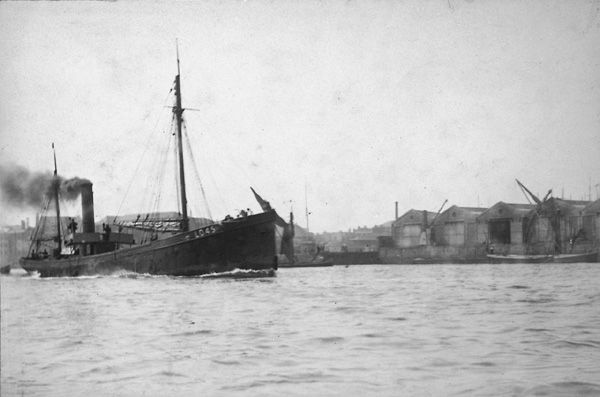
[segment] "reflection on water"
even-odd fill
[[[57,279],[5,276],[1,277],[1,395],[53,396],[74,395],[251,395],[270,396],[293,395],[442,395],[540,395],[561,396],[600,395],[600,296],[600,266],[596,264],[565,265],[504,265],[364,266],[281,269],[275,278],[229,279],[177,278],[124,274],[114,276]]]

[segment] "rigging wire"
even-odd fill
[[[38,243],[42,240],[39,237],[40,229],[45,231],[46,216],[50,202],[49,196],[48,198],[45,194],[39,221],[35,223],[37,224],[32,235],[30,246],[28,251],[29,255],[31,255],[33,248],[34,243]]]
[[[144,243],[152,232],[153,225],[152,222],[154,220],[153,213],[157,213],[160,206],[162,188],[161,190],[163,177],[171,142],[172,140],[170,132],[167,142],[167,146],[158,153],[158,161],[154,162],[154,166],[147,176],[146,188],[145,190],[148,194],[144,195],[145,200],[141,205],[141,209],[145,212],[145,216],[141,222],[141,227],[143,231],[142,236],[142,243]]]
[[[144,151],[140,157],[132,177],[129,183],[124,196],[118,208],[117,213],[113,220],[113,224],[114,224],[121,211],[123,205],[126,200],[130,190],[137,175],[143,160],[150,147],[150,143],[152,142],[152,138],[157,130],[157,126],[160,120],[163,116],[165,109],[164,105],[169,101],[169,98],[174,89],[174,83],[173,83],[163,102],[163,107],[161,111],[158,115],[154,126],[151,131],[149,136],[145,143]]]
[[[31,235],[31,241],[29,246],[28,253],[30,256],[34,251],[34,245],[36,245],[36,250],[39,251],[39,246],[41,242],[45,242],[52,241],[56,242],[59,236],[55,236],[46,238],[45,235],[47,223],[49,218],[48,215],[48,210],[54,199],[50,196],[44,194],[42,205],[42,210],[39,219],[36,223],[36,227]],[[61,238],[66,237],[66,226],[61,217],[57,220],[60,231]],[[45,244],[43,245],[46,247],[49,245]],[[60,196],[59,194],[59,204],[60,202]]]
[[[204,169],[207,173],[210,181],[213,187],[219,202],[223,204],[225,208],[224,208],[227,212],[231,208],[227,199],[227,196],[223,195],[219,188],[219,184],[215,182],[215,178],[211,171],[211,167],[206,167],[202,169]],[[191,148],[191,141],[188,135],[187,138],[190,142],[189,144]],[[208,202],[209,201],[205,200],[206,205],[208,206]],[[197,170],[198,166],[194,165]],[[195,159],[191,159],[194,161],[195,165]],[[209,217],[212,219],[212,216]]]
[[[169,137],[166,148],[162,152],[157,164],[158,168],[158,174],[152,187],[152,193],[149,197],[154,198],[153,203],[147,207],[149,207],[149,211],[144,221],[144,224],[147,220],[149,222],[148,227],[144,233],[144,240],[147,240],[148,236],[155,232],[153,222],[157,220],[153,216],[151,219],[151,213],[159,217],[160,204],[162,197],[162,189],[165,172],[172,141],[173,141],[172,137],[173,135],[169,133]]]
[[[198,169],[192,149],[190,139],[188,134],[186,122],[183,126],[186,145],[192,164],[197,183],[199,184],[203,200],[207,214],[209,219],[213,219],[209,206],[205,191],[199,173]]]

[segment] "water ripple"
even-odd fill
[[[311,395],[328,396],[347,395],[474,395],[547,396],[600,395],[598,360],[600,349],[597,281],[600,277],[600,266],[583,264],[532,266],[480,265],[396,266],[357,266],[310,269],[286,269],[273,278],[225,279],[193,278],[122,274],[101,277],[62,279],[2,276],[0,280],[1,328],[0,373],[2,394],[36,396],[87,395],[138,395]]]
[[[526,391],[523,395],[538,396],[562,396],[566,397],[579,396],[596,396],[600,395],[600,384],[593,383],[579,382],[570,381],[572,382],[557,382],[545,385],[536,386]]]

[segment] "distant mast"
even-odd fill
[[[182,231],[189,231],[189,221],[187,211],[187,205],[186,190],[184,170],[183,152],[182,145],[182,117],[183,111],[181,97],[180,72],[179,58],[177,41],[176,40],[177,62],[177,74],[175,80],[175,89],[176,103],[173,109],[176,118],[177,124],[178,157],[179,167],[180,189],[182,216]]]
[[[309,215],[307,197],[307,184],[305,181],[305,207],[306,225],[306,231],[309,232]]]
[[[61,235],[60,224],[60,217],[59,194],[59,181],[57,173],[57,164],[54,143],[52,143],[53,154],[54,160],[54,176],[53,180],[54,194],[54,198],[56,203],[57,227],[57,232],[58,250],[56,256],[60,256],[62,249]]]

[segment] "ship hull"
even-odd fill
[[[594,263],[598,262],[598,252],[589,252],[591,253],[573,254],[549,255],[486,255],[490,263],[505,263],[503,264],[518,263]]]
[[[276,214],[274,210],[263,213],[249,216],[191,231],[182,233],[146,244],[117,250],[97,255],[83,256],[74,256],[58,259],[40,259],[22,258],[19,263],[27,272],[38,272],[41,277],[71,277],[85,275],[110,274],[122,270],[145,274],[177,276],[194,276],[231,271],[237,268],[259,270],[276,268],[275,224]]]
[[[284,263],[279,266],[281,268],[291,268],[312,267],[329,267],[333,266],[333,261],[307,261],[305,262]]]

